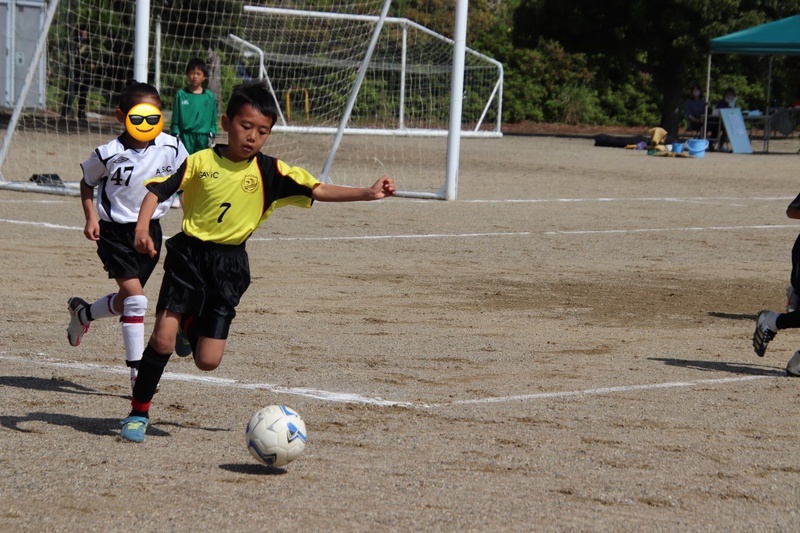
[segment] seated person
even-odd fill
[[[715,109],[736,108],[736,95],[735,91],[732,87],[728,87],[725,92],[723,99],[717,103]]]
[[[728,87],[725,91],[723,99],[716,104],[714,115],[719,115],[718,110],[723,109],[731,109],[736,107],[736,95],[735,91],[732,87]],[[723,128],[720,133],[716,148],[721,150],[727,142],[724,130]]]
[[[698,132],[702,131],[704,123],[704,116],[706,112],[707,103],[702,97],[702,90],[698,84],[694,84],[692,88],[690,97],[685,101],[685,117],[687,121],[687,131]]]

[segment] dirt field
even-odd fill
[[[785,531],[797,529],[800,476],[797,454],[800,381],[785,377],[784,366],[800,343],[800,336],[783,331],[760,360],[750,346],[755,313],[762,308],[782,309],[798,225],[784,216],[786,205],[800,191],[798,139],[773,143],[773,155],[708,153],[704,159],[657,158],[624,149],[594,147],[590,139],[507,136],[500,140],[464,140],[458,201],[448,202],[395,199],[369,204],[317,204],[310,210],[280,209],[248,243],[254,282],[241,305],[221,368],[204,374],[185,359],[172,358],[152,408],[153,422],[143,445],[117,442],[118,422],[129,412],[129,385],[117,322],[97,320],[78,349],[66,344],[67,298],[75,294],[92,300],[112,291],[91,244],[82,235],[83,217],[77,199],[0,190],[0,262],[4,308],[0,340],[0,531],[666,531]],[[278,402],[294,407],[305,419],[310,438],[304,455],[283,469],[269,469],[254,462],[244,447],[244,427],[254,410]],[[164,221],[166,235],[177,231],[180,213],[175,209]],[[154,301],[161,270],[147,287]]]

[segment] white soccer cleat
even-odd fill
[[[78,297],[73,297],[68,300],[68,308],[71,317],[67,331],[69,344],[75,347],[80,345],[83,336],[88,330],[90,326],[90,322],[86,318],[86,311],[90,305],[85,301]]]
[[[761,310],[758,315],[756,327],[753,336],[752,342],[755,353],[760,357],[764,356],[769,342],[773,339],[777,332],[776,319],[778,314],[765,310]]]

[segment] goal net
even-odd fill
[[[384,0],[343,1],[297,0],[286,10],[282,1],[259,1],[257,7],[230,0],[167,2],[152,0],[150,16],[148,80],[161,90],[166,126],[170,120],[175,92],[186,84],[185,65],[194,56],[205,60],[210,68],[209,89],[216,94],[222,111],[233,87],[244,80],[260,79],[269,85],[281,113],[264,151],[336,184],[367,185],[384,173],[394,177],[399,189],[408,196],[441,197],[444,186],[453,67],[453,41],[409,20],[395,17],[380,17]],[[119,92],[133,76],[136,3],[95,0],[0,0],[0,21],[6,16],[6,55],[15,59],[5,72],[5,101],[1,102],[4,133],[0,157],[0,187],[77,195],[81,162],[98,146],[124,130],[114,117]],[[463,77],[461,136],[500,137],[503,70],[499,63],[467,47]],[[219,143],[228,141],[220,128]]]

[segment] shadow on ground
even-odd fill
[[[119,397],[125,397],[115,394],[104,393],[64,379],[52,378],[48,379],[44,378],[24,376],[0,376],[0,387],[14,387],[34,390],[89,395]]]
[[[281,468],[275,467],[269,467],[259,464],[252,464],[231,463],[219,465],[221,469],[236,473],[255,475],[282,475],[287,473],[287,471]]]
[[[761,365],[736,363],[737,364],[720,361],[697,361],[669,358],[648,358],[649,360],[662,362],[667,365],[671,366],[696,369],[707,371],[722,372],[737,374],[768,376],[780,376],[785,375],[785,371]]]

